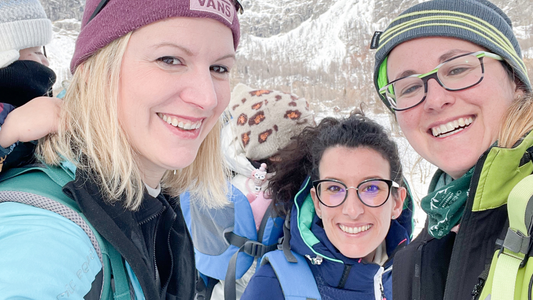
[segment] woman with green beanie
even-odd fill
[[[393,292],[395,300],[410,299],[470,299],[479,296],[497,246],[496,241],[504,237],[507,230],[507,198],[514,185],[533,171],[533,164],[527,150],[533,145],[533,134],[529,135],[511,149],[495,147],[504,115],[513,102],[532,89],[517,39],[513,33],[511,20],[495,5],[485,0],[434,0],[415,5],[396,17],[384,32],[376,32],[371,47],[377,49],[374,82],[382,100],[393,113],[410,144],[422,157],[438,167],[430,185],[429,193],[420,204],[428,216],[425,228],[413,242],[397,254],[394,265]]]

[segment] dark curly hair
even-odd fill
[[[315,127],[307,127],[286,147],[280,151],[280,160],[274,164],[275,174],[269,182],[268,188],[278,213],[285,216],[292,204],[293,198],[299,190],[304,179],[310,175],[312,181],[319,178],[318,169],[322,156],[326,149],[337,146],[342,146],[350,148],[366,147],[374,150],[381,154],[390,164],[390,179],[402,185],[402,168],[396,143],[390,138],[381,125],[366,117],[361,110],[356,110],[348,117],[343,119],[325,118]]]

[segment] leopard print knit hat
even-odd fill
[[[235,135],[239,141],[244,151],[247,158],[253,160],[261,160],[274,156],[281,149],[288,145],[292,137],[297,135],[307,126],[314,126],[314,120],[313,113],[309,108],[309,104],[304,98],[300,98],[295,95],[273,90],[255,89],[243,84],[238,84],[233,90],[230,103],[228,108],[232,117]]]

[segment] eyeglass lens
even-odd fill
[[[388,198],[390,188],[388,182],[377,180],[370,181],[365,181],[358,185],[357,190],[358,197],[365,205],[374,207],[382,205]],[[348,190],[345,185],[334,181],[322,181],[317,186],[317,194],[320,200],[327,206],[337,206],[343,203],[343,201],[347,198]]]
[[[483,76],[483,71],[481,59],[472,54],[455,58],[441,65],[436,72],[439,84],[448,90],[461,90],[472,86],[480,82]],[[405,109],[416,105],[422,101],[427,91],[427,81],[434,76],[434,72],[421,78],[415,75],[398,80],[392,83],[393,90],[393,94],[387,93],[387,97],[394,102],[397,109]]]

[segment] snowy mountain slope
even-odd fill
[[[243,0],[244,14],[240,15],[242,34],[241,42],[238,52],[238,62],[233,74],[233,82],[243,82],[257,87],[274,88],[293,92],[308,99],[314,104],[325,101],[344,110],[349,109],[360,102],[373,103],[377,100],[372,84],[373,51],[369,49],[369,42],[374,31],[383,30],[391,19],[410,6],[421,1],[417,0],[256,0]],[[48,14],[53,20],[70,19],[61,22],[55,39],[50,48],[50,57],[59,56],[53,64],[63,80],[68,72],[63,70],[68,66],[68,61],[74,47],[66,42],[74,42],[76,30],[68,30],[66,23],[81,19],[84,0],[42,0]],[[516,34],[524,50],[524,55],[529,67],[533,70],[533,23],[531,19],[533,8],[531,0],[494,0],[493,2],[504,10],[513,20]],[[372,108],[377,112],[382,111],[384,106],[379,105]],[[79,28],[79,24],[73,24],[69,27]],[[57,48],[60,53],[52,51]]]

